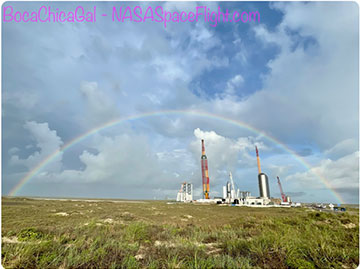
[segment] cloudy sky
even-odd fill
[[[258,196],[257,171],[254,145],[259,146],[262,168],[269,178],[271,196],[281,197],[275,176],[280,176],[284,191],[298,201],[339,202],[334,191],[347,203],[358,203],[359,183],[359,169],[358,18],[358,6],[353,2],[268,3],[264,2],[209,2],[205,4],[212,10],[260,12],[260,22],[234,23],[219,23],[215,28],[205,21],[163,24],[149,21],[144,23],[111,21],[111,16],[101,18],[100,13],[111,14],[112,7],[140,5],[144,9],[161,5],[166,11],[194,11],[205,2],[77,3],[47,3],[54,10],[74,11],[79,4],[86,10],[97,8],[97,21],[93,23],[30,23],[2,22],[2,194],[6,195],[36,166],[71,140],[110,121],[157,111],[175,110],[204,112],[245,123],[261,131],[261,134],[225,121],[192,113],[163,113],[122,122],[93,134],[61,152],[50,162],[39,170],[15,195],[34,196],[81,197],[151,199],[175,198],[181,182],[188,181],[193,183],[197,199],[201,197],[200,140],[205,139],[210,179],[210,196],[219,196],[231,170],[237,187]],[[6,2],[16,11],[37,11],[43,3]],[[284,150],[284,146],[296,152],[299,158]],[[267,138],[266,134],[281,142],[282,146]]]

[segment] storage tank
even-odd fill
[[[231,190],[231,199],[235,199],[235,190]]]
[[[267,175],[263,173],[260,173],[258,176],[259,187],[260,197],[265,198],[270,198],[270,192],[269,188],[268,179]]]
[[[231,186],[230,182],[227,182],[227,198],[230,198],[231,196]]]

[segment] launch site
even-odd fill
[[[210,200],[210,183],[207,157],[205,153],[205,147],[204,140],[201,140],[202,145],[201,166],[203,193],[203,198],[198,200],[193,200],[193,185],[186,182],[182,183],[176,199],[179,202],[190,202],[206,203],[227,204],[235,206],[262,206],[267,207],[271,206],[300,207],[302,203],[296,203],[291,201],[291,197],[284,194],[279,177],[277,175],[277,180],[281,195],[281,199],[277,199],[275,198],[271,199],[268,179],[267,175],[261,171],[259,152],[257,146],[255,146],[257,163],[258,173],[259,197],[253,197],[249,191],[240,191],[240,189],[235,187],[231,172],[229,172],[229,180],[223,188],[223,193],[222,197],[215,197]],[[333,204],[329,204],[329,209],[334,210],[334,206]],[[345,207],[339,210],[346,211]],[[337,210],[336,206],[335,210]]]
[[[303,2],[209,1],[130,2],[16,1],[3,3],[2,39],[1,126],[1,267],[6,268],[53,269],[82,268],[165,269],[169,268],[216,269],[224,268],[309,269],[322,268],[359,269],[359,5],[355,2],[317,1]]]
[[[303,204],[294,201],[284,194],[279,177],[276,177],[282,198],[271,197],[267,175],[261,171],[259,151],[255,146],[258,172],[259,196],[252,196],[249,191],[241,191],[229,171],[229,179],[223,187],[223,197],[211,197],[209,167],[205,149],[205,141],[201,140],[201,176],[203,190],[202,198],[193,199],[193,183],[183,182],[175,200],[162,201],[132,200],[6,197],[2,197],[2,247],[3,263],[4,267],[29,268],[33,267],[46,268],[172,268],[339,268],[357,268],[359,254],[358,249],[359,207],[355,205],[311,204]]]

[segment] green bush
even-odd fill
[[[20,231],[20,233],[18,233],[17,237],[19,241],[23,241],[36,240],[42,239],[44,236],[42,232],[34,228],[28,228]]]

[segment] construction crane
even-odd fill
[[[209,199],[209,181],[208,166],[207,157],[205,153],[204,139],[201,140],[202,144],[202,149],[201,164],[202,176],[203,192],[203,196],[205,199]]]
[[[287,202],[287,199],[283,191],[281,183],[279,178],[277,175],[277,179],[281,194],[282,199],[284,203]]]

